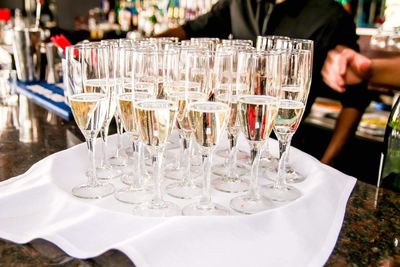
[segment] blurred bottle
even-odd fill
[[[400,192],[400,97],[398,97],[396,102],[391,112],[387,125],[385,134],[384,145],[384,160],[381,178],[381,186],[387,188]]]

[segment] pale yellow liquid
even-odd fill
[[[187,131],[191,131],[191,130],[188,119],[187,105],[190,103],[203,100],[203,101],[207,100],[207,94],[199,92],[172,92],[167,95],[168,100],[170,100],[176,103],[177,103],[178,109],[177,120],[179,128],[184,130]]]
[[[154,147],[160,147],[165,146],[166,142],[172,131],[175,122],[177,111],[176,105],[169,101],[158,100],[150,100],[146,101],[140,101],[134,104],[136,118],[138,123],[139,133],[143,143],[149,146]]]
[[[84,93],[82,94],[77,94],[69,97],[69,100],[72,112],[76,122],[81,131],[96,130],[100,129],[102,123],[104,119],[104,104],[107,98],[105,94],[97,93]]]
[[[278,110],[278,102],[276,98],[267,96],[255,95],[253,96],[242,96],[238,101],[238,111],[240,124],[242,131],[247,139],[251,141],[257,142],[266,140],[270,134],[273,128],[277,114]]]
[[[191,103],[188,108],[189,112],[189,122],[194,132],[195,139],[198,144],[203,147],[215,147],[219,139],[227,124],[229,117],[229,107],[227,104],[214,102],[202,102]]]

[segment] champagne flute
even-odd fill
[[[284,49],[288,48],[287,45],[290,40],[290,38],[286,36],[272,35],[269,35],[265,36],[257,36],[256,44],[256,48],[258,51],[262,51],[274,49]]]
[[[290,49],[290,38],[286,36],[272,35],[265,36],[257,36],[256,49],[260,51],[265,51],[280,49]],[[278,159],[270,153],[269,144],[270,138],[264,144],[260,158],[260,162],[259,167],[261,172],[264,173],[266,172],[267,176],[270,177],[271,172],[276,172],[278,168]]]
[[[300,123],[304,112],[309,92],[308,80],[310,69],[312,62],[311,52],[307,50],[295,50],[291,49],[285,57],[285,61],[284,78],[281,99],[279,106],[278,114],[275,121],[274,131],[278,139],[280,154],[278,172],[277,177],[274,184],[263,187],[262,194],[272,200],[281,202],[292,201],[298,198],[302,195],[298,189],[292,186],[287,185],[286,180],[287,176],[286,169],[286,159],[290,142]]]
[[[289,142],[288,152],[287,153],[285,170],[286,168],[286,181],[289,183],[298,183],[304,181],[306,177],[302,174],[300,173],[292,167],[289,161],[290,149],[291,146]],[[290,39],[289,47],[292,49],[298,49],[310,51],[311,55],[310,54],[311,60],[310,58],[311,63],[313,62],[313,49],[314,49],[312,40],[302,39]],[[312,65],[313,64],[309,64],[308,67],[308,73],[307,77],[304,77],[308,80],[303,85],[309,88],[305,90],[310,90],[311,83],[312,79]]]
[[[191,153],[192,130],[189,124],[187,107],[189,103],[200,101],[206,101],[208,97],[206,93],[201,91],[200,83],[180,81],[182,82],[172,82],[165,85],[167,93],[167,99],[177,103],[178,108],[177,121],[177,125],[179,129],[179,134],[181,145],[181,150],[179,156],[177,168],[171,169],[166,168],[165,172],[165,176],[168,177],[172,176],[172,178],[178,177],[182,180],[178,182],[170,184],[166,187],[166,192],[171,196],[184,199],[192,198],[200,195],[201,189],[194,183],[192,179],[190,159]]]
[[[187,119],[187,101],[207,100],[207,95],[203,95],[203,88],[201,83],[190,78],[186,79],[189,74],[199,69],[205,69],[204,65],[197,65],[197,61],[191,60],[192,56],[191,53],[199,53],[206,50],[192,44],[187,46],[170,45],[167,49],[179,50],[179,61],[174,66],[173,71],[174,75],[169,75],[166,81],[166,89],[167,99],[176,102],[178,106],[177,126],[179,130],[180,152],[177,161],[166,165],[164,173],[166,178],[173,179],[178,181],[167,186],[166,191],[170,196],[181,198],[192,198],[199,195],[200,191],[198,186],[194,183],[192,177],[200,175],[191,166],[192,161],[190,155],[192,151],[191,138],[191,130],[188,126]]]
[[[130,176],[131,180],[129,186],[117,190],[114,195],[116,199],[122,202],[133,204],[143,203],[151,198],[151,190],[146,186],[144,178],[142,174],[141,157],[141,147],[137,125],[134,114],[133,104],[137,101],[150,98],[148,93],[138,93],[134,94],[130,93],[123,93],[118,96],[118,108],[120,112],[124,127],[132,143],[134,154],[133,164],[134,168]]]
[[[105,49],[108,60],[108,65],[106,66],[108,69],[109,75],[108,79],[87,79],[87,86],[93,87],[90,89],[96,91],[100,87],[105,86],[107,89],[108,98],[107,109],[104,122],[100,132],[102,139],[102,157],[101,161],[100,166],[97,167],[98,178],[106,180],[118,177],[122,175],[122,170],[117,168],[113,168],[109,162],[108,149],[108,139],[109,127],[110,123],[116,112],[117,101],[116,99],[118,87],[118,73],[117,48],[114,44],[110,43],[93,43],[93,45],[101,47]]]
[[[247,179],[240,177],[248,173],[248,169],[239,165],[238,167],[237,158],[238,150],[236,145],[239,132],[239,124],[237,116],[237,101],[241,95],[249,93],[250,85],[250,78],[249,65],[253,48],[235,46],[237,47],[226,46],[224,47],[219,47],[219,51],[231,51],[233,54],[233,71],[231,107],[230,117],[227,128],[227,132],[229,143],[229,153],[226,161],[222,164],[213,165],[213,173],[219,177],[213,180],[213,187],[217,190],[230,193],[243,192],[248,189],[249,183]],[[216,99],[225,98],[226,89],[222,86],[215,89],[214,94]]]
[[[190,126],[193,130],[194,138],[199,147],[202,156],[203,166],[203,192],[199,202],[188,205],[182,211],[183,215],[192,215],[196,216],[203,215],[230,215],[229,209],[211,201],[211,171],[212,155],[229,120],[229,116],[231,99],[231,93],[232,57],[232,53],[222,52],[218,52],[205,55],[209,63],[209,56],[213,57],[213,67],[209,69],[208,76],[208,82],[213,92],[218,88],[227,85],[225,92],[224,99],[220,98],[215,102],[207,101],[199,101],[188,104],[188,117]]]
[[[222,39],[221,41],[221,45],[226,46],[224,45],[233,46],[247,46],[251,47],[253,46],[253,42],[252,40],[240,39]]]
[[[126,177],[131,179],[130,180],[129,186],[119,189],[114,195],[116,199],[122,202],[134,204],[140,204],[151,199],[151,190],[146,186],[144,172],[141,162],[142,157],[142,146],[139,137],[139,133],[137,127],[137,123],[134,111],[133,105],[136,101],[143,100],[155,97],[155,87],[154,83],[148,83],[135,81],[135,73],[137,65],[142,66],[144,64],[136,64],[135,60],[137,60],[136,49],[131,47],[123,47],[119,49],[119,63],[121,67],[121,71],[122,85],[120,89],[121,92],[118,96],[118,110],[122,120],[125,129],[132,142],[134,168],[131,174]]]
[[[114,155],[111,156],[108,160],[111,166],[116,167],[122,167],[127,165],[128,157],[125,152],[123,148],[122,140],[124,131],[124,128],[120,113],[118,108],[114,115],[117,131],[117,147]],[[113,39],[109,40],[102,40],[100,44],[109,45],[116,49],[116,53],[118,53],[120,47],[130,47],[134,45],[135,41],[127,39]],[[117,90],[117,95],[120,91],[121,79],[121,72],[118,68],[121,66],[117,63],[115,67],[116,74],[116,78],[118,87]],[[116,64],[118,61],[118,57],[117,59]],[[117,56],[119,55],[114,55]]]
[[[95,156],[96,138],[104,122],[107,110],[107,105],[110,96],[107,91],[109,89],[105,86],[99,87],[97,91],[93,91],[86,78],[99,79],[108,79],[109,75],[108,64],[108,58],[104,47],[88,46],[79,46],[69,46],[66,53],[67,61],[67,69],[66,73],[67,85],[67,98],[77,124],[84,136],[88,147],[91,169],[88,173],[88,183],[74,187],[72,190],[72,195],[82,198],[101,198],[112,194],[115,190],[113,185],[109,183],[98,183]]]
[[[239,98],[238,103],[238,113],[241,129],[249,144],[251,153],[251,178],[249,192],[245,195],[233,198],[230,203],[231,208],[238,212],[246,214],[251,214],[263,211],[274,207],[273,203],[260,195],[258,183],[258,166],[260,158],[259,150],[270,135],[274,124],[278,109],[280,97],[281,85],[281,61],[282,53],[275,51],[254,52],[251,59],[251,75],[252,79],[251,86],[251,92],[256,95],[244,95]]]
[[[149,216],[174,216],[180,214],[180,207],[174,203],[165,201],[164,202],[161,190],[161,169],[164,150],[168,139],[174,126],[177,113],[177,106],[173,101],[154,99],[156,100],[144,100],[133,103],[134,109],[140,137],[151,155],[152,159],[153,173],[153,178],[155,186],[154,191],[154,195],[150,202],[141,205],[135,206],[133,213],[136,215]]]

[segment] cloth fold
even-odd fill
[[[123,252],[139,267],[173,266],[175,267],[200,266],[321,266],[326,262],[335,245],[342,223],[348,198],[357,180],[321,163],[318,160],[294,148],[291,151],[292,166],[307,176],[306,182],[294,185],[302,191],[303,196],[295,201],[258,214],[248,216],[240,215],[225,217],[190,217],[154,218],[136,217],[131,214],[132,206],[118,202],[112,197],[96,200],[84,200],[73,197],[70,192],[73,186],[86,182],[85,172],[89,165],[82,157],[86,151],[85,143],[50,156],[33,165],[26,173],[0,183],[0,237],[19,243],[25,243],[37,238],[42,238],[54,243],[70,255],[79,258],[93,257],[111,249],[117,249]],[[213,191],[213,200],[228,207],[231,198],[241,194],[229,194]],[[167,200],[173,201],[182,207],[196,200],[178,200],[166,196]],[[238,142],[240,150],[249,150],[244,140]],[[270,145],[273,153],[277,154],[277,144],[273,140]],[[119,180],[112,180],[117,187],[123,186]],[[112,136],[111,145],[116,140]],[[268,183],[264,178],[261,183]]]

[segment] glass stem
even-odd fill
[[[87,143],[89,159],[91,164],[91,172],[89,172],[88,179],[88,185],[91,186],[96,186],[97,184],[96,166],[95,155],[95,146],[96,138],[94,137],[90,137],[86,139],[86,143]]]
[[[162,198],[161,187],[161,170],[163,154],[161,150],[157,150],[152,156],[152,160],[153,178],[155,187],[154,191],[154,195],[152,201],[152,206],[156,207],[161,208],[165,206],[165,204]]]
[[[119,154],[122,149],[122,143],[123,125],[121,119],[119,116],[120,115],[115,115],[115,119],[117,128],[117,144],[116,157],[119,157]]]
[[[257,143],[252,143],[251,145],[250,143],[250,148],[251,172],[251,178],[249,190],[248,195],[251,199],[255,199],[256,200],[260,198],[259,192],[258,181],[258,168],[260,157],[259,149],[260,145]]]
[[[277,178],[274,184],[274,188],[279,190],[287,188],[286,187],[286,165],[287,161],[286,159],[288,155],[289,148],[290,146],[291,136],[288,136],[284,138],[278,138],[279,144],[279,161]]]
[[[230,147],[229,156],[228,154],[227,169],[226,178],[231,179],[235,178],[236,174],[237,174],[236,170],[237,152],[237,136],[228,133],[228,138]]]
[[[292,136],[290,136],[287,142],[288,142],[287,153],[285,158],[286,162],[286,165],[290,164],[289,163],[289,158],[291,143]],[[285,167],[286,169],[286,166]]]
[[[140,141],[136,140],[134,141],[133,142],[133,166],[134,166],[132,174],[132,178],[131,189],[139,189],[142,187],[141,172],[140,153],[141,155],[141,145]]]
[[[203,166],[203,187],[202,194],[198,207],[201,209],[208,209],[212,208],[211,199],[211,168],[212,158],[211,153],[207,154],[203,154],[202,156]]]
[[[101,128],[100,134],[103,142],[102,143],[102,166],[108,166],[107,149],[107,144],[108,134],[109,126],[105,126]]]
[[[269,143],[269,139],[268,137],[265,143],[263,149],[264,155],[263,159],[264,158],[268,160],[270,158]]]
[[[191,135],[189,134],[185,136],[184,137],[183,147],[184,149],[183,151],[184,165],[181,165],[184,167],[182,184],[188,186],[192,185],[191,172],[190,173],[191,166],[190,162],[191,154],[191,150],[192,144]]]
[[[184,166],[185,160],[185,154],[184,156],[185,150],[185,143],[184,134],[182,130],[180,130],[179,137],[179,147],[180,151],[179,152],[179,156],[176,168],[177,169],[179,170],[180,169]]]

